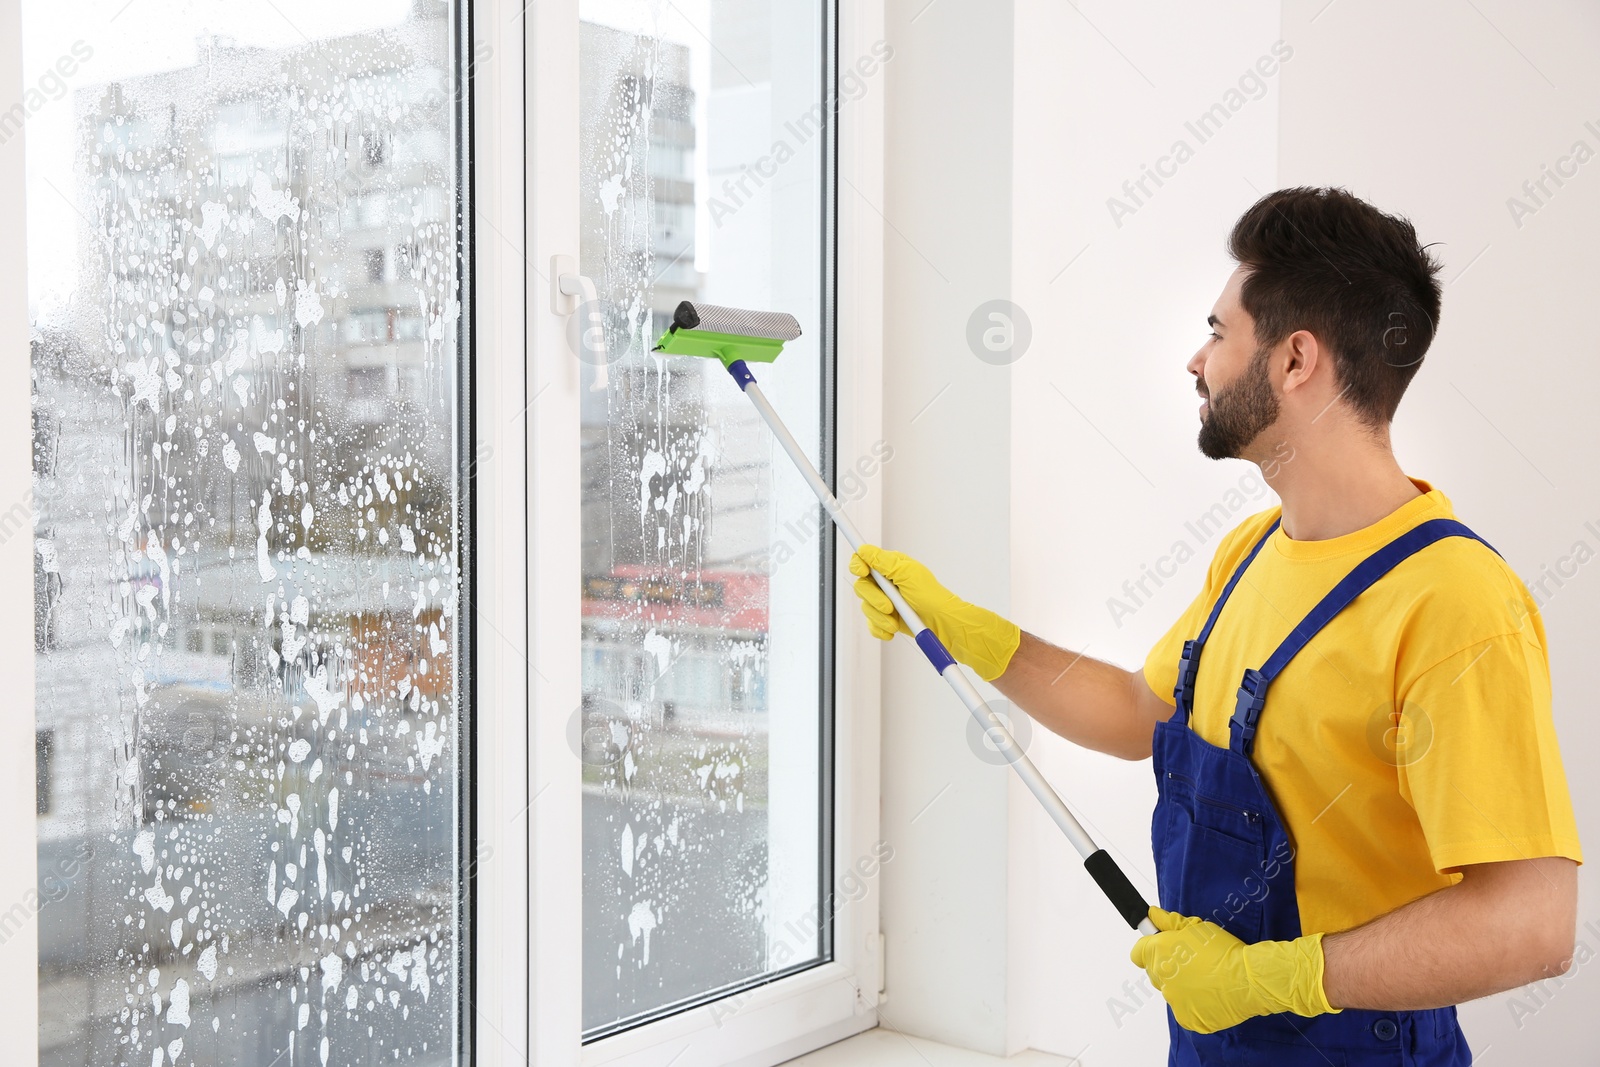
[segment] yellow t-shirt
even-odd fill
[[[1335,932],[1358,925],[1459,880],[1462,865],[1547,856],[1581,857],[1575,819],[1554,733],[1545,635],[1536,604],[1509,565],[1478,541],[1453,536],[1428,546],[1395,567],[1326,625],[1271,683],[1252,754],[1295,848],[1296,890],[1303,932]],[[1206,742],[1226,748],[1242,672],[1260,666],[1323,595],[1372,552],[1427,519],[1455,517],[1449,500],[1424,480],[1411,479],[1423,493],[1370,527],[1332,539],[1298,542],[1275,530],[1228,599],[1202,654],[1191,723]],[[1147,657],[1143,674],[1151,688],[1170,704],[1183,642],[1197,636],[1229,576],[1282,510],[1277,507],[1248,518],[1221,540],[1200,594]]]

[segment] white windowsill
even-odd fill
[[[874,1067],[992,1067],[997,1064],[1012,1067],[1072,1067],[1081,1062],[1031,1050],[1025,1051],[1009,1059],[953,1047],[879,1027],[787,1062],[792,1067],[853,1067],[870,1064]]]

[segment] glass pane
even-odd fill
[[[28,228],[35,412],[36,632],[41,1064],[105,1065],[455,1063],[462,1059],[462,706],[458,703],[461,483],[456,474],[463,380],[454,14],[445,2],[230,5],[173,0],[71,4],[24,0],[27,79],[46,90],[28,123]]]
[[[709,0],[661,5],[650,0],[581,0],[582,272],[595,279],[606,315],[607,362],[585,358],[583,405],[583,705],[579,711],[584,769],[584,1027],[591,1038],[671,1009],[829,956],[819,888],[827,872],[826,653],[821,616],[825,546],[819,508],[734,383],[716,362],[648,353],[682,299],[793,313],[805,335],[757,375],[799,439],[820,450],[824,431],[823,319],[825,114],[823,5],[782,0]]]

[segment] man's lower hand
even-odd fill
[[[1323,988],[1323,956],[1320,932],[1290,941],[1266,941],[1248,945],[1214,923],[1152,907],[1149,916],[1160,932],[1140,938],[1131,951],[1131,961],[1148,972],[1153,986],[1162,993],[1180,1026],[1197,1033],[1214,1033],[1253,1017],[1284,1012],[1312,1016],[1338,1011],[1328,1003]]]

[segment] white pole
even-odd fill
[[[1016,742],[1008,730],[958,665],[952,664],[940,671],[942,676],[1084,860],[1099,850],[1096,844]],[[823,479],[755,382],[742,382],[744,391],[851,547],[858,550],[865,541]],[[913,634],[927,628],[890,580],[874,569],[870,573]],[[1140,923],[1139,930],[1147,934],[1157,932],[1147,918]]]

